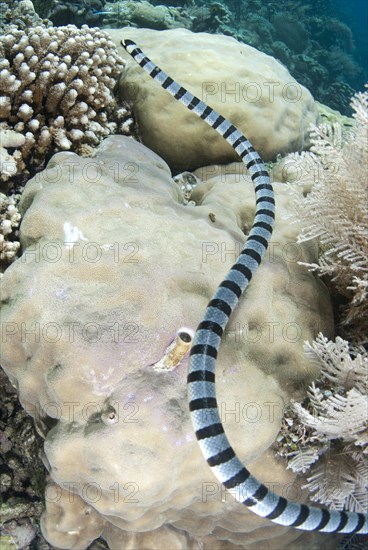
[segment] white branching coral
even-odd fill
[[[314,342],[305,344],[304,352],[311,364],[320,369],[320,378],[309,387],[304,403],[292,403],[286,411],[277,445],[277,453],[288,459],[288,468],[307,476],[304,488],[308,489],[312,500],[336,509],[363,512],[368,512],[368,355],[365,347],[368,318],[368,205],[367,201],[368,181],[367,175],[368,153],[368,92],[358,93],[352,100],[355,121],[350,128],[338,122],[313,127],[311,137],[312,144],[311,151],[289,155],[276,168],[276,172],[282,170],[294,196],[294,216],[305,223],[298,242],[316,239],[320,244],[319,264],[304,264],[326,278],[338,306],[337,312],[341,333],[349,337],[350,343],[338,336],[331,342],[320,333]],[[299,186],[303,186],[304,200],[300,198]]]
[[[15,230],[18,228],[20,222],[21,216],[17,208],[17,204],[20,197],[19,195],[15,195],[8,197],[2,193],[0,193],[0,261],[7,263],[13,261],[19,249],[20,245],[19,241],[14,234]]]
[[[363,512],[368,512],[368,404],[367,400],[368,384],[368,353],[362,348],[355,348],[338,336],[333,343],[320,334],[312,344],[306,343],[304,348],[307,357],[321,368],[321,378],[310,386],[307,398],[303,404],[293,403],[287,412],[278,442],[278,454],[288,458],[288,467],[295,472],[310,473],[304,486],[312,494],[311,499],[335,508]]]
[[[294,184],[302,185],[305,191],[309,192],[313,180],[312,189],[301,202],[299,193],[295,205],[296,217],[306,224],[299,237],[299,242],[318,238],[320,243],[321,252],[318,264],[307,264],[309,268],[315,270],[321,275],[328,275],[335,292],[343,297],[344,304],[341,319],[347,334],[354,333],[363,343],[366,339],[364,328],[368,322],[368,203],[367,198],[368,184],[368,92],[358,93],[352,100],[355,124],[349,132],[338,123],[321,125],[313,128],[311,138],[312,144],[311,153],[295,154],[289,159],[294,168],[294,173],[298,168],[299,178],[294,177]]]
[[[120,132],[127,133],[127,122],[129,116],[125,108],[117,105],[112,91],[124,64],[108,34],[97,28],[90,28],[85,25],[80,29],[72,25],[52,28],[40,25],[29,29],[20,30],[14,26],[7,27],[7,33],[0,37],[0,131],[10,131],[23,138],[22,148],[10,153],[3,144],[2,157],[11,156],[15,158],[6,164],[2,160],[0,181],[6,181],[12,177],[23,175],[24,179],[46,160],[48,155],[58,150],[71,150],[83,154],[87,153],[107,135]]]
[[[8,129],[4,129],[0,127],[0,181],[6,181],[18,173],[24,168],[24,164],[20,147],[24,145],[25,141],[25,137],[21,134],[13,130]],[[0,115],[1,113],[1,97],[0,99]]]

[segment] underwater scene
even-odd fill
[[[366,0],[279,0],[238,0],[216,1],[195,0],[181,1],[169,0],[137,1],[131,0],[106,2],[102,0],[61,1],[56,0],[40,0],[33,3],[38,15],[47,19],[57,26],[72,24],[80,27],[84,24],[94,27],[117,29],[126,26],[159,30],[185,28],[194,32],[205,32],[231,36],[272,56],[286,66],[293,77],[309,89],[315,99],[347,115],[352,115],[349,99],[355,91],[361,91],[367,80],[368,36],[368,4]]]
[[[368,0],[0,0],[0,550],[317,550],[362,550],[368,544]]]

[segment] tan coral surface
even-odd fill
[[[254,215],[254,196],[251,182],[239,162],[227,167],[207,167],[196,174],[207,181],[198,185],[191,196],[195,203],[186,204],[163,159],[130,138],[115,136],[105,139],[92,160],[67,152],[56,153],[46,168],[26,184],[20,205],[23,255],[4,272],[1,289],[2,343],[0,362],[18,388],[21,401],[45,435],[45,463],[60,492],[46,492],[47,509],[43,518],[43,532],[50,543],[60,548],[84,548],[100,531],[113,548],[174,548],[191,548],[192,541],[204,541],[204,548],[231,548],[233,543],[245,548],[292,548],[295,540],[307,536],[304,548],[311,548],[311,536],[264,521],[223,493],[202,456],[189,419],[186,390],[187,357],[170,372],[153,369],[180,330],[192,331],[201,320],[206,304],[235,259]],[[277,462],[269,448],[278,433],[284,403],[315,376],[303,357],[303,340],[312,340],[320,330],[331,335],[332,319],[330,304],[324,285],[295,260],[315,261],[315,250],[306,244],[294,245],[299,227],[284,220],[290,200],[285,184],[275,184],[278,211],[272,247],[239,305],[224,336],[217,367],[218,404],[226,430],[240,456],[260,479],[285,496],[300,499],[300,489],[283,463]]]
[[[309,91],[298,83],[280,62],[250,46],[243,44],[228,36],[192,32],[183,28],[160,31],[126,27],[119,29],[107,29],[120,54],[128,63],[122,74],[119,86],[121,97],[131,102],[138,124],[143,143],[162,156],[173,170],[194,169],[207,164],[231,162],[238,159],[233,149],[206,124],[173,98],[156,82],[135,63],[120,44],[121,39],[131,39],[156,63],[175,80],[234,124],[243,132],[266,161],[274,159],[276,155],[303,149],[307,144],[307,134],[310,123],[316,123],[319,115],[313,99]]]

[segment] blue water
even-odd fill
[[[367,65],[368,67],[368,0],[333,0],[339,15],[339,18],[347,24],[352,29],[355,46],[354,56],[357,60],[364,71],[361,80],[363,85],[367,81],[368,77]]]

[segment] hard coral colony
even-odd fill
[[[24,181],[45,163],[53,152],[60,150],[72,150],[86,155],[107,135],[125,130],[130,119],[125,108],[118,107],[112,92],[116,79],[124,65],[118,55],[110,38],[104,31],[86,26],[78,29],[72,25],[57,28],[40,26],[19,30],[12,25],[0,39],[1,71],[0,90],[1,180]]]
[[[253,224],[245,245],[238,259],[229,272],[208,304],[203,321],[199,324],[190,353],[192,359],[189,365],[188,383],[189,407],[192,414],[192,423],[203,454],[218,480],[235,496],[236,500],[244,504],[261,517],[266,517],[277,523],[306,530],[318,531],[368,534],[368,517],[358,513],[349,513],[311,507],[293,503],[275,494],[253,477],[237,457],[225,434],[218,411],[215,389],[215,363],[224,331],[241,295],[247,287],[266,252],[272,232],[275,215],[275,204],[272,186],[263,162],[251,144],[238,129],[219,114],[182,87],[158,67],[130,40],[126,40],[121,43],[145,71],[173,96],[206,122],[228,141],[245,164],[251,176],[254,186],[257,206]]]
[[[367,534],[365,381],[368,367],[363,326],[367,310],[366,282],[367,212],[364,206],[368,92],[354,98],[355,122],[318,127],[319,114],[311,95],[276,60],[226,36],[190,32],[180,27],[191,12],[191,25],[200,25],[195,2],[190,9],[153,6],[147,2],[88,3],[50,2],[59,14],[69,11],[96,22],[125,14],[124,24],[144,25],[171,29],[158,31],[128,27],[107,33],[97,28],[56,27],[36,17],[31,1],[9,2],[14,19],[0,39],[0,178],[0,258],[4,272],[1,291],[2,323],[1,363],[45,441],[42,456],[49,474],[45,490],[46,509],[41,520],[43,536],[57,548],[86,548],[99,536],[109,548],[264,548],[312,548],[316,543],[336,548],[334,535],[301,533],[288,527],[311,531]],[[299,102],[284,103],[281,96],[269,103],[222,104],[232,122],[206,105],[151,62],[134,43],[134,39],[162,57],[170,73],[188,64],[194,69],[192,90],[213,78],[212,66],[223,80],[230,83],[227,64],[233,59],[240,79],[256,60],[282,86],[286,81],[300,88]],[[270,482],[282,488],[295,482],[273,453],[287,458],[293,472],[311,471],[305,487],[331,510],[293,502],[270,491]],[[307,31],[299,24],[304,42],[294,46],[292,32],[285,33],[284,1],[278,14],[270,19],[266,35],[276,32],[279,51],[308,62],[312,18]],[[272,182],[258,153],[233,124],[238,119],[268,160],[311,145],[311,153],[293,153],[272,168],[274,176],[295,165],[303,175],[296,184]],[[46,544],[30,525],[6,520],[1,532],[4,544]],[[215,1],[203,13],[212,33],[231,21],[231,9]],[[347,342],[338,337],[332,343],[333,330],[332,309],[325,286],[307,267],[331,276],[329,286]],[[340,207],[331,196],[331,181],[335,181],[348,207],[345,223],[339,226]],[[154,78],[150,84],[139,67],[124,61],[113,44],[123,38],[124,49]],[[327,448],[342,477],[343,488],[322,461]],[[247,2],[255,10],[250,19],[259,22],[266,14],[260,2]],[[244,160],[220,167],[206,165],[235,160],[233,149]],[[200,120],[194,128],[192,111],[209,124],[208,134]],[[299,244],[297,262],[284,253]],[[189,170],[173,179],[169,168]],[[318,167],[319,180],[310,176],[310,166]],[[348,469],[342,456],[349,452],[353,459]],[[5,454],[13,452],[0,432]],[[135,132],[155,153],[131,137]],[[322,252],[318,258],[315,238],[321,238]],[[208,73],[197,78],[201,63]],[[195,435],[209,468],[198,452]],[[237,505],[237,499],[260,517]],[[169,102],[165,89],[179,101]],[[306,126],[316,124],[310,138]],[[263,412],[251,420],[254,408]],[[224,433],[236,444],[236,454]],[[256,209],[250,188],[253,179]],[[322,27],[314,21],[322,41]],[[272,186],[276,195],[276,219]],[[297,328],[297,339],[289,336]]]

